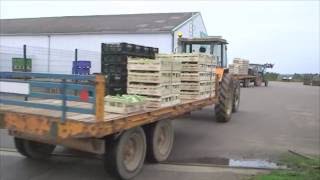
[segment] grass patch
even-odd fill
[[[311,157],[311,159],[306,158],[291,154],[284,154],[280,161],[280,164],[288,167],[288,170],[275,170],[268,174],[261,174],[256,176],[251,179],[254,180],[320,180],[320,157]]]

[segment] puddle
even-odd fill
[[[268,169],[278,169],[287,168],[284,166],[282,166],[278,164],[267,160],[257,159],[236,159],[220,158],[216,157],[212,158],[205,157],[205,158],[190,159],[176,160],[166,162],[169,163],[190,164],[200,164],[207,165],[226,166],[232,167],[247,168]]]
[[[256,159],[244,160],[239,160],[229,159],[229,163],[228,166],[233,167],[237,167],[254,168],[260,168],[277,169],[282,168],[284,167],[280,166],[276,163],[265,160]]]

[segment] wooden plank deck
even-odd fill
[[[211,105],[217,102],[217,97],[210,97],[205,99],[185,101],[177,105],[168,107],[158,108],[149,108],[143,111],[124,115],[120,114],[110,113],[105,112],[103,121],[97,121],[95,115],[75,113],[67,113],[65,122],[60,121],[62,113],[61,111],[42,109],[0,104],[0,114],[4,114],[4,121],[5,127],[16,132],[19,132],[31,134],[35,136],[47,136],[65,139],[66,138],[79,138],[94,137],[99,138],[128,129],[157,121],[163,119],[173,118],[188,112],[200,109],[206,106]],[[91,104],[80,102],[72,102],[68,101],[68,106],[77,107],[89,107]],[[52,105],[61,103],[61,100],[42,100],[41,103],[46,104],[50,104]]]

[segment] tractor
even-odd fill
[[[267,88],[268,84],[268,81],[265,76],[266,69],[269,68],[273,68],[274,64],[266,63],[264,64],[249,64],[249,66],[248,75],[253,76],[255,76],[254,85],[255,86],[261,86],[262,83],[264,83]]]
[[[182,38],[180,34],[178,41],[178,53],[204,53],[212,56],[217,62],[217,67],[215,67],[214,71],[218,78],[219,82],[219,89],[218,93],[219,101],[215,106],[216,121],[221,122],[225,122],[230,120],[232,112],[236,112],[238,110],[240,101],[240,85],[239,81],[234,78],[229,72],[227,65],[227,46],[228,42],[220,36],[210,36],[203,38]]]

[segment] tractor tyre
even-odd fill
[[[231,118],[233,108],[234,92],[234,81],[231,75],[232,74],[224,74],[222,79],[221,82],[219,91],[218,102],[215,106],[215,118],[217,122],[228,122]]]

